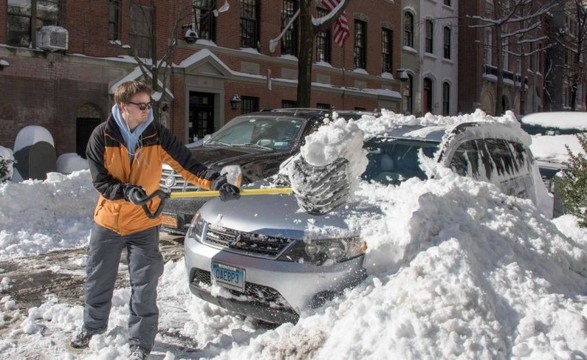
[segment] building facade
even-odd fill
[[[550,111],[587,111],[587,68],[586,64],[587,54],[587,1],[573,0],[565,0],[560,2],[559,6],[552,10],[545,24],[545,28],[550,38],[554,40],[546,50],[546,68],[547,74],[545,84],[545,94],[544,109]]]
[[[269,108],[296,106],[297,81],[298,23],[293,17],[300,6],[298,0],[219,0],[185,1],[129,0],[91,1],[36,0],[22,1],[0,0],[0,23],[7,25],[0,31],[0,144],[11,149],[18,131],[28,125],[39,125],[48,129],[54,137],[57,154],[76,152],[83,156],[86,142],[93,128],[108,117],[113,104],[111,95],[118,83],[132,79],[156,78],[165,88],[155,96],[162,101],[157,111],[160,119],[185,143],[213,132],[237,114]],[[367,3],[354,1],[345,9],[350,35],[341,47],[332,40],[333,28],[318,32],[314,44],[312,79],[312,106],[324,108],[373,110],[379,108],[401,112],[401,83],[397,69],[401,67],[401,4],[397,1],[378,0]],[[315,19],[329,12],[326,5],[312,2]],[[146,72],[141,70],[134,56],[147,66]],[[163,59],[168,66],[156,67]]]
[[[459,4],[459,84],[458,109],[464,113],[480,108],[491,114],[500,114],[507,110],[511,110],[520,115],[544,110],[544,88],[547,71],[545,50],[551,41],[543,24],[552,14],[546,10],[547,1],[534,1],[518,7],[515,2],[496,0],[471,0]]]

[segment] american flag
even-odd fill
[[[341,47],[343,47],[345,41],[350,35],[350,31],[348,25],[348,20],[345,12],[343,11],[342,13],[336,21],[334,25],[333,40]],[[322,5],[330,12],[340,3],[340,0],[321,0]]]

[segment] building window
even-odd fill
[[[392,59],[393,39],[393,34],[392,30],[388,29],[382,29],[381,36],[381,41],[382,63],[382,72],[392,73],[393,69]]]
[[[241,98],[241,110],[242,114],[259,111],[259,98],[257,97],[243,96]]]
[[[485,29],[484,38],[484,49],[483,47],[484,55],[484,62],[487,66],[492,64],[492,33],[491,29]]]
[[[316,35],[315,41],[316,51],[316,62],[325,62],[330,63],[331,59],[331,34],[330,29],[326,31],[319,31]],[[319,17],[325,16],[328,12],[324,9],[318,7],[317,13]]]
[[[241,0],[241,19],[240,17],[241,25],[241,47],[246,48],[252,48],[257,49],[259,44],[259,11],[258,0]]]
[[[281,103],[281,107],[284,108],[295,108],[299,105],[297,105],[297,101],[291,100],[282,100]]]
[[[405,112],[408,114],[413,114],[414,94],[414,79],[412,74],[408,74],[408,80],[406,85],[404,85],[404,86],[408,87],[403,90],[405,91],[406,105]]]
[[[366,23],[359,20],[355,20],[354,31],[354,57],[353,55],[355,69],[359,68],[364,69],[366,68]]]
[[[120,0],[109,0],[108,9],[108,39],[112,41],[116,40],[120,40]]]
[[[12,46],[27,47],[36,47],[36,32],[43,26],[55,25],[59,26],[61,21],[60,6],[60,0],[30,0],[26,1],[18,0],[8,0],[7,9],[7,44]]]
[[[297,56],[298,43],[297,39],[298,29],[298,20],[296,19],[293,23],[291,27],[286,31],[281,40],[281,53],[289,55]],[[281,17],[281,27],[282,31],[287,25],[290,21],[295,13],[298,9],[298,4],[297,0],[282,0]]]
[[[413,49],[414,43],[414,16],[410,13],[405,11],[404,16],[404,46],[412,47]]]
[[[502,43],[502,65],[504,70],[508,70],[509,68],[509,44],[507,39],[504,39]]]
[[[426,30],[425,39],[425,52],[428,53],[432,53],[434,52],[433,47],[433,42],[434,26],[432,21],[430,20],[426,20],[425,25],[425,32]]]
[[[451,59],[451,30],[449,27],[445,27],[444,30],[444,34],[443,57],[446,59]]]
[[[212,41],[216,41],[216,18],[213,13],[216,7],[216,0],[193,0],[194,27],[193,30],[196,31],[198,38]]]
[[[444,0],[444,5],[449,6],[451,6],[451,0]]]
[[[133,55],[140,57],[148,58],[151,57],[151,39],[152,17],[152,8],[135,4],[131,4],[130,13],[130,25],[129,40]]]
[[[450,85],[448,82],[444,82],[443,85],[443,115],[447,116],[450,112]]]
[[[425,78],[423,82],[422,102],[423,108],[423,113],[425,114],[429,112],[432,113],[432,100],[433,96],[432,91],[432,80],[429,78]]]
[[[331,105],[330,104],[322,103],[317,103],[316,106],[316,108],[320,109],[324,109],[329,110],[331,109]]]

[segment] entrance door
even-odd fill
[[[92,132],[96,126],[100,125],[101,119],[97,118],[82,118],[78,117],[76,120],[76,153],[80,156],[85,159],[86,157],[86,147]]]
[[[215,131],[214,122],[214,94],[197,92],[190,92],[189,99],[188,142],[191,142],[204,137],[205,135],[213,133]]]

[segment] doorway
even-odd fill
[[[211,134],[216,131],[214,124],[214,94],[198,92],[189,92],[189,108],[188,131],[188,143],[202,138],[206,135]]]
[[[85,159],[86,157],[86,150],[87,144],[94,128],[98,126],[101,122],[101,118],[97,118],[78,117],[76,120],[76,153],[80,156]]]

